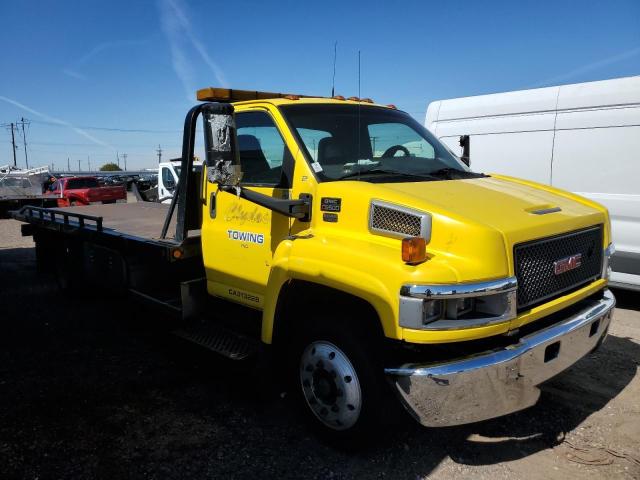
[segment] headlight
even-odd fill
[[[400,299],[400,325],[411,329],[439,330],[468,328],[506,321],[516,317],[516,292],[517,280],[513,277],[507,279],[469,284],[428,286],[424,285],[406,285],[402,287]]]

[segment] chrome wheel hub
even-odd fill
[[[307,346],[302,355],[300,363],[300,379],[303,393],[309,407],[316,417],[325,425],[336,430],[342,430],[352,427],[358,419],[361,411],[362,401],[361,389],[355,369],[346,355],[337,347],[330,342],[318,341]]]

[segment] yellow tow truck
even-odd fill
[[[601,205],[567,192],[521,179],[475,172],[407,113],[362,98],[321,97],[216,88],[198,90],[199,103],[186,115],[180,178],[171,205],[139,203],[52,209],[25,207],[12,215],[23,222],[23,235],[34,235],[39,263],[58,266],[57,277],[65,288],[97,282],[163,306],[176,314],[176,333],[234,359],[243,359],[257,352],[268,353],[274,367],[293,381],[292,391],[313,425],[337,441],[363,438],[389,419],[389,407],[400,404],[425,427],[458,425],[496,417],[527,408],[537,402],[540,384],[568,367],[599,346],[606,336],[616,300],[606,287],[612,248],[608,213]],[[206,164],[193,168],[197,119],[202,118]]]

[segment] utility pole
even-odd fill
[[[127,159],[128,155],[127,153],[123,153],[122,156],[124,160],[124,170],[127,171]]]
[[[158,163],[161,163],[162,151],[160,144],[159,143],[157,151],[158,159]]]
[[[90,156],[87,156],[88,166],[89,172],[93,171],[91,169],[91,165]]]
[[[20,123],[22,131],[23,141],[24,150],[25,162],[26,169],[29,169],[27,148],[26,139],[25,125],[29,125],[30,123],[23,118],[25,117],[22,117]]]
[[[14,166],[17,167],[16,152],[17,147],[15,143],[14,127],[16,129],[17,129],[17,125],[13,123],[9,123],[11,124],[4,124],[0,125],[1,126],[11,130],[11,138],[12,148],[13,154]]]
[[[13,147],[13,166],[16,167],[18,166],[18,162],[16,160],[16,138],[13,132],[13,129],[17,126],[13,123],[8,124],[10,125],[5,125],[3,126],[11,128],[11,144]]]
[[[13,150],[13,154],[14,166],[18,167],[17,166],[16,155],[16,147],[14,133],[14,123],[10,123],[12,142]]]
[[[70,161],[68,156],[67,161],[67,170],[69,173],[70,169]]]
[[[81,169],[81,161],[82,160],[78,159],[78,170],[80,173]]]
[[[119,152],[116,152],[116,154],[118,169],[120,166],[120,157]]]

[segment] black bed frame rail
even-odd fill
[[[49,222],[59,225],[70,226],[81,228],[85,228],[87,222],[93,222],[97,232],[102,232],[103,217],[88,215],[60,210],[31,206],[24,206],[17,212],[17,216],[22,217],[26,220],[33,219],[44,223]],[[77,220],[77,225],[69,223],[70,218]],[[56,217],[62,217],[62,223],[57,221]]]

